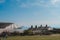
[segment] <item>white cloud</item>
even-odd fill
[[[5,0],[0,0],[0,3],[5,3]]]
[[[20,7],[25,7],[29,6],[27,7],[38,6],[49,7],[58,7],[60,3],[60,0],[48,0],[50,1],[46,0],[48,1],[42,0],[33,0],[33,3],[31,0],[27,0],[26,3],[22,2],[21,1],[21,0],[18,0],[17,3],[19,3],[19,1],[20,1],[22,6]]]
[[[54,7],[60,7],[60,0],[51,0],[51,5]]]
[[[26,4],[23,3],[19,6],[24,8],[28,7]]]
[[[44,1],[36,0],[32,2],[29,0],[25,3],[20,1],[21,5],[20,3],[19,7],[24,7],[25,8],[26,7],[27,8],[35,6],[45,6],[45,7],[49,5],[44,4],[45,2]],[[16,2],[19,3],[19,1]]]
[[[51,3],[54,5],[60,1],[58,0],[51,0]]]

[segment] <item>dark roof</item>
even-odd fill
[[[29,28],[29,30],[46,30],[50,27],[48,25],[47,27],[43,27],[33,28]]]
[[[0,28],[4,28],[14,23],[2,23],[4,22],[0,23]]]

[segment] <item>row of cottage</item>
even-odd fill
[[[44,35],[49,34],[50,34],[53,29],[54,28],[49,27],[51,26],[45,25],[47,26],[41,26],[43,25],[39,26],[35,25],[35,26],[34,28],[32,24],[31,27],[32,28],[27,29],[31,32],[28,33],[32,34],[36,34],[34,35],[38,34],[42,35],[40,34],[46,34]]]
[[[3,32],[7,32],[11,33],[15,32],[20,33],[26,33],[24,32],[27,30],[23,30],[22,31],[20,27],[17,28],[17,25],[13,23],[7,23],[1,22],[0,25],[0,34]],[[28,33],[31,34],[41,34],[39,35],[44,34],[48,34],[52,32],[49,32],[53,30],[54,29],[47,25],[45,26],[39,25],[41,26],[38,26],[36,25],[34,28],[32,24],[31,27],[27,29],[28,32],[26,32],[27,35]]]

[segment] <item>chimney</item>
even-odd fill
[[[31,30],[33,27],[33,25],[31,25]]]
[[[35,28],[37,28],[37,25],[35,25]]]
[[[47,27],[48,27],[48,25],[44,26]]]
[[[42,25],[39,26],[42,27]]]

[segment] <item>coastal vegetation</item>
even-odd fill
[[[10,36],[12,37],[9,36],[5,39],[8,40],[60,40],[60,34],[55,34],[51,35],[44,35],[40,36],[40,35],[28,36]],[[3,40],[5,38],[0,38]]]

